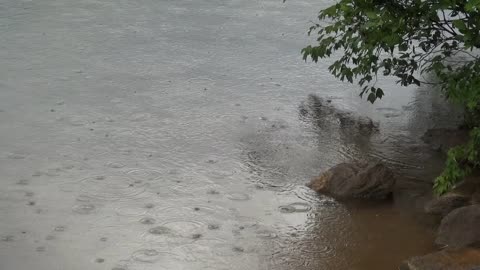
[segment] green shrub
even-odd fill
[[[340,0],[335,4],[319,12],[319,22],[311,27],[309,33],[317,36],[316,44],[308,46],[302,50],[304,60],[310,59],[316,62],[324,58],[335,58],[328,70],[338,79],[352,83],[358,83],[361,89],[360,96],[366,95],[368,100],[373,103],[384,96],[383,90],[375,85],[379,75],[397,77],[401,86],[428,84],[435,85],[444,92],[447,98],[465,107],[468,115],[476,115],[480,107],[480,59],[476,52],[480,45],[480,0]],[[449,152],[444,172],[436,179],[434,187],[436,192],[440,194],[447,191],[478,167],[480,158],[478,151],[480,145],[479,122],[478,117],[466,117],[467,124],[471,129],[471,140],[465,145],[453,148]],[[425,73],[434,74],[435,81],[426,81],[423,77]]]

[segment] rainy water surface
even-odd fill
[[[397,204],[342,204],[305,188],[305,183],[322,171],[340,162],[356,158],[380,159],[391,165],[398,173],[412,178],[411,183],[428,187],[428,179],[437,169],[419,137],[433,123],[441,124],[450,114],[441,110],[427,89],[401,89],[392,82],[384,82],[386,99],[373,106],[359,99],[355,86],[339,83],[327,73],[327,63],[311,64],[302,61],[299,50],[309,42],[306,32],[318,9],[329,4],[316,1],[246,0],[209,1],[165,0],[1,0],[0,9],[0,270],[102,269],[123,270],[146,269],[330,269],[395,269],[404,258],[432,251],[432,232],[403,206]],[[324,116],[319,108],[319,99],[339,110],[351,113],[351,117],[367,116],[379,123],[379,131],[363,133],[354,126],[344,128],[335,117]]]

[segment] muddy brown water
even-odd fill
[[[0,270],[107,269],[118,270],[151,269],[396,269],[402,259],[432,251],[433,231],[412,212],[429,188],[429,180],[438,170],[439,159],[418,138],[429,127],[450,125],[455,117],[429,89],[400,88],[391,81],[382,81],[386,94],[384,100],[373,106],[358,98],[356,87],[338,82],[326,72],[327,63],[312,64],[303,62],[298,51],[310,41],[305,32],[317,11],[329,3],[309,1],[261,1],[77,0],[2,0],[0,6]],[[394,202],[385,204],[344,204],[312,192],[303,185],[323,170],[352,158],[383,160],[408,179]],[[356,116],[367,116],[379,123],[379,131],[365,134],[354,127],[343,127],[335,117],[324,117],[310,94],[329,100],[334,107]]]

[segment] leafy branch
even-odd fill
[[[340,80],[358,84],[360,88],[360,97],[367,94],[367,100],[373,103],[384,96],[383,90],[375,85],[379,75],[395,76],[401,86],[428,84],[436,85],[445,93],[448,98],[464,106],[468,112],[473,113],[480,111],[480,59],[476,53],[476,49],[480,48],[480,0],[340,0],[335,4],[319,12],[318,21],[309,30],[309,35],[317,35],[317,43],[306,47],[302,51],[304,60],[310,59],[315,62],[325,58],[336,58],[328,68],[331,74]],[[476,168],[480,159],[474,148],[478,149],[478,125],[473,125],[471,141],[466,145],[455,148],[450,151],[444,173],[436,179],[435,188],[439,194],[446,191]],[[423,73],[431,73],[436,80],[432,83],[423,79]],[[457,59],[459,55],[469,56],[467,60],[461,61]]]

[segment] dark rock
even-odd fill
[[[480,204],[480,190],[478,190],[473,194],[472,195],[471,200],[472,204]]]
[[[387,167],[381,163],[342,163],[335,166],[310,182],[308,186],[317,192],[327,194],[340,199],[357,198],[380,199],[385,199],[391,195],[395,184],[395,177],[392,171]]]
[[[238,252],[244,252],[245,251],[243,247],[238,246],[234,246],[233,249],[233,251]]]
[[[217,224],[209,224],[208,227],[209,230],[217,230],[221,227]]]
[[[422,136],[422,140],[429,145],[432,149],[442,151],[440,152],[446,153],[450,148],[467,142],[469,137],[468,130],[458,129],[453,129],[439,128],[437,129],[430,129]]]
[[[456,209],[449,213],[442,221],[439,228],[436,240],[436,244],[445,245],[454,248],[458,248],[470,246],[477,243],[480,243],[480,205],[470,205],[472,206],[467,206]]]
[[[369,132],[378,131],[378,123],[373,122],[373,120],[367,117],[363,116],[356,116],[349,112],[345,112],[339,111],[334,115],[339,119],[340,125],[340,127],[344,129],[355,128],[361,131],[367,131]]]
[[[459,193],[472,198],[472,201],[477,201],[478,197],[480,194],[480,174],[478,171],[474,171],[471,175],[465,178],[465,180],[460,183],[457,184],[453,190],[454,193]],[[471,203],[474,204],[475,202]]]
[[[425,206],[425,212],[430,214],[437,215],[443,217],[455,209],[465,206],[470,205],[470,197],[463,194],[457,193],[448,193],[448,194],[435,198],[429,202]]]
[[[463,249],[455,250],[444,250],[419,257],[413,257],[402,263],[399,269],[402,270],[476,270],[480,269],[480,249],[468,248]]]
[[[307,99],[300,106],[300,115],[311,121],[320,127],[329,123],[339,123],[342,130],[344,131],[356,133],[360,132],[370,134],[378,131],[378,123],[374,122],[369,117],[355,115],[351,112],[342,110],[333,106],[329,100],[325,101],[324,99],[314,95],[309,95]]]

